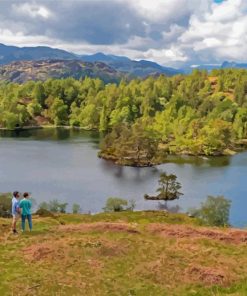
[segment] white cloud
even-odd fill
[[[18,31],[14,33],[10,30],[6,29],[1,29],[0,27],[0,43],[6,44],[8,45],[27,46],[36,46],[47,45],[52,46],[56,43],[53,40],[45,36],[36,35],[28,36],[23,33],[24,32]]]
[[[242,0],[227,0],[229,1],[225,1],[220,5],[216,4],[212,4],[212,10],[210,13],[206,13],[205,16],[206,21],[213,22],[226,22],[234,20],[241,16],[241,10],[238,8],[242,5]]]
[[[229,58],[237,60],[242,60],[246,59],[247,45],[247,15],[246,2],[243,0],[229,0],[224,2],[220,5],[212,4],[210,9],[203,14],[195,15],[191,16],[188,28],[178,39],[178,44],[180,41],[181,48],[185,48],[193,54],[193,52],[199,55],[204,51],[204,57],[207,52],[208,59],[224,60]]]
[[[154,61],[156,61],[162,64],[173,62],[183,62],[187,61],[187,58],[180,49],[174,46],[170,47],[172,48],[166,49],[157,50],[155,49],[151,49],[144,53],[144,56],[148,59]]]
[[[227,59],[242,61],[246,61],[247,43],[247,0],[228,0],[218,4],[213,3],[213,0],[89,0],[46,0],[27,0],[23,1],[9,0],[9,7],[0,0],[0,42],[13,45],[26,46],[46,45],[58,47],[81,54],[86,53],[94,53],[100,51],[111,54],[126,55],[133,59],[149,59],[165,65],[175,66],[184,63],[198,64],[202,63],[220,63]],[[93,14],[95,19],[90,19]],[[60,4],[57,8],[56,3]]]
[[[39,5],[27,3],[23,3],[25,4],[18,4],[20,5],[13,4],[12,7],[14,11],[18,14],[20,14],[28,16],[32,18],[41,17],[45,19],[48,19],[52,14],[46,7]]]
[[[212,0],[134,0],[136,1],[130,0],[124,0],[130,5],[143,17],[148,20],[152,23],[166,21],[166,22],[174,20],[178,20],[189,14],[194,11],[198,11],[203,10],[208,7],[208,3]]]

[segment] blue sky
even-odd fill
[[[165,65],[178,67],[182,65],[193,64],[221,63],[225,60],[246,61],[247,43],[247,0],[139,0],[22,0],[0,0],[0,43],[21,46],[30,46],[45,45],[60,48],[80,54],[102,52],[110,54],[124,55],[134,59],[148,59]]]

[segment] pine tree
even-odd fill
[[[167,201],[178,199],[184,193],[179,192],[182,186],[181,185],[177,180],[177,176],[173,174],[168,174],[165,172],[161,174],[158,182],[160,186],[158,187],[156,191],[160,193],[159,194],[155,196],[150,196],[146,194],[144,197],[147,200],[164,200],[166,206]]]

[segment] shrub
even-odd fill
[[[135,209],[136,205],[136,201],[132,199],[130,200],[129,200],[128,204],[128,208],[125,210],[132,211]]]
[[[111,197],[107,199],[105,207],[102,209],[106,212],[119,212],[125,210],[126,206],[128,205],[128,201],[124,199],[115,197]]]
[[[72,210],[73,214],[77,214],[81,212],[81,208],[79,204],[74,203],[72,207]]]
[[[11,206],[12,208],[11,194],[9,193],[4,193],[0,194],[0,217],[4,217],[6,218],[11,216]]]
[[[106,204],[104,208],[102,209],[106,212],[112,212],[129,211],[133,211],[136,206],[136,204],[135,200],[130,200],[128,201],[125,199],[114,197],[109,197],[106,202]]]
[[[229,226],[229,217],[230,211],[231,201],[227,199],[223,196],[218,196],[216,197],[212,196],[208,196],[206,202],[202,203],[201,208],[197,209],[191,209],[189,212],[190,215],[199,218],[204,221],[207,225],[212,226]]]
[[[37,210],[35,214],[40,216],[41,217],[54,217],[54,214],[48,210],[43,208],[41,208]]]
[[[53,213],[66,213],[66,208],[68,204],[69,203],[60,203],[57,199],[53,199],[55,200],[52,200],[47,203],[48,202],[43,202],[39,205],[39,209],[42,209],[47,210]]]

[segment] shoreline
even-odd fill
[[[7,131],[18,131],[27,130],[44,129],[54,129],[58,128],[71,129],[77,130],[92,131],[96,131],[96,129],[88,129],[81,127],[73,126],[65,125],[67,126],[61,125],[57,126],[51,125],[37,125],[33,126],[25,126],[12,129],[4,128],[5,127],[0,127],[0,130]]]
[[[176,154],[172,154],[168,153],[166,158],[162,159],[160,159],[160,158],[156,160],[154,159],[148,162],[142,162],[138,163],[134,161],[132,162],[131,163],[131,159],[121,159],[119,158],[115,155],[107,153],[108,152],[101,151],[98,153],[98,157],[107,161],[110,161],[117,165],[123,166],[138,167],[152,167],[157,166],[163,164],[171,163],[175,163],[177,162],[174,158],[179,158],[185,163],[190,163],[190,158],[195,158],[202,161],[210,161],[211,158],[216,158],[220,159],[221,158],[227,157],[229,158],[242,152],[247,151],[247,142],[242,142],[244,143],[238,143],[238,145],[243,145],[243,147],[237,147],[233,150],[229,148],[227,148],[221,153],[217,153],[213,155],[199,154],[186,153]]]
[[[233,143],[237,146],[233,147],[224,149],[221,153],[216,153],[213,155],[199,154],[193,154],[189,152],[187,153],[173,154],[167,153],[168,158],[162,159],[153,160],[136,162],[137,161],[133,161],[129,158],[124,159],[120,159],[116,156],[103,151],[100,151],[97,156],[102,159],[106,161],[110,161],[117,165],[123,166],[136,167],[151,167],[163,164],[169,163],[173,163],[177,162],[168,157],[181,157],[186,163],[186,158],[191,157],[195,157],[201,160],[208,160],[212,157],[220,158],[223,157],[230,157],[235,155],[246,150],[247,150],[247,139],[243,139]],[[51,125],[34,125],[32,126],[26,126],[20,127],[13,129],[11,129],[0,127],[0,131],[18,132],[31,130],[46,129],[57,129],[78,130],[92,132],[99,132],[95,129],[89,129],[81,127],[76,126],[62,125],[57,126]]]

